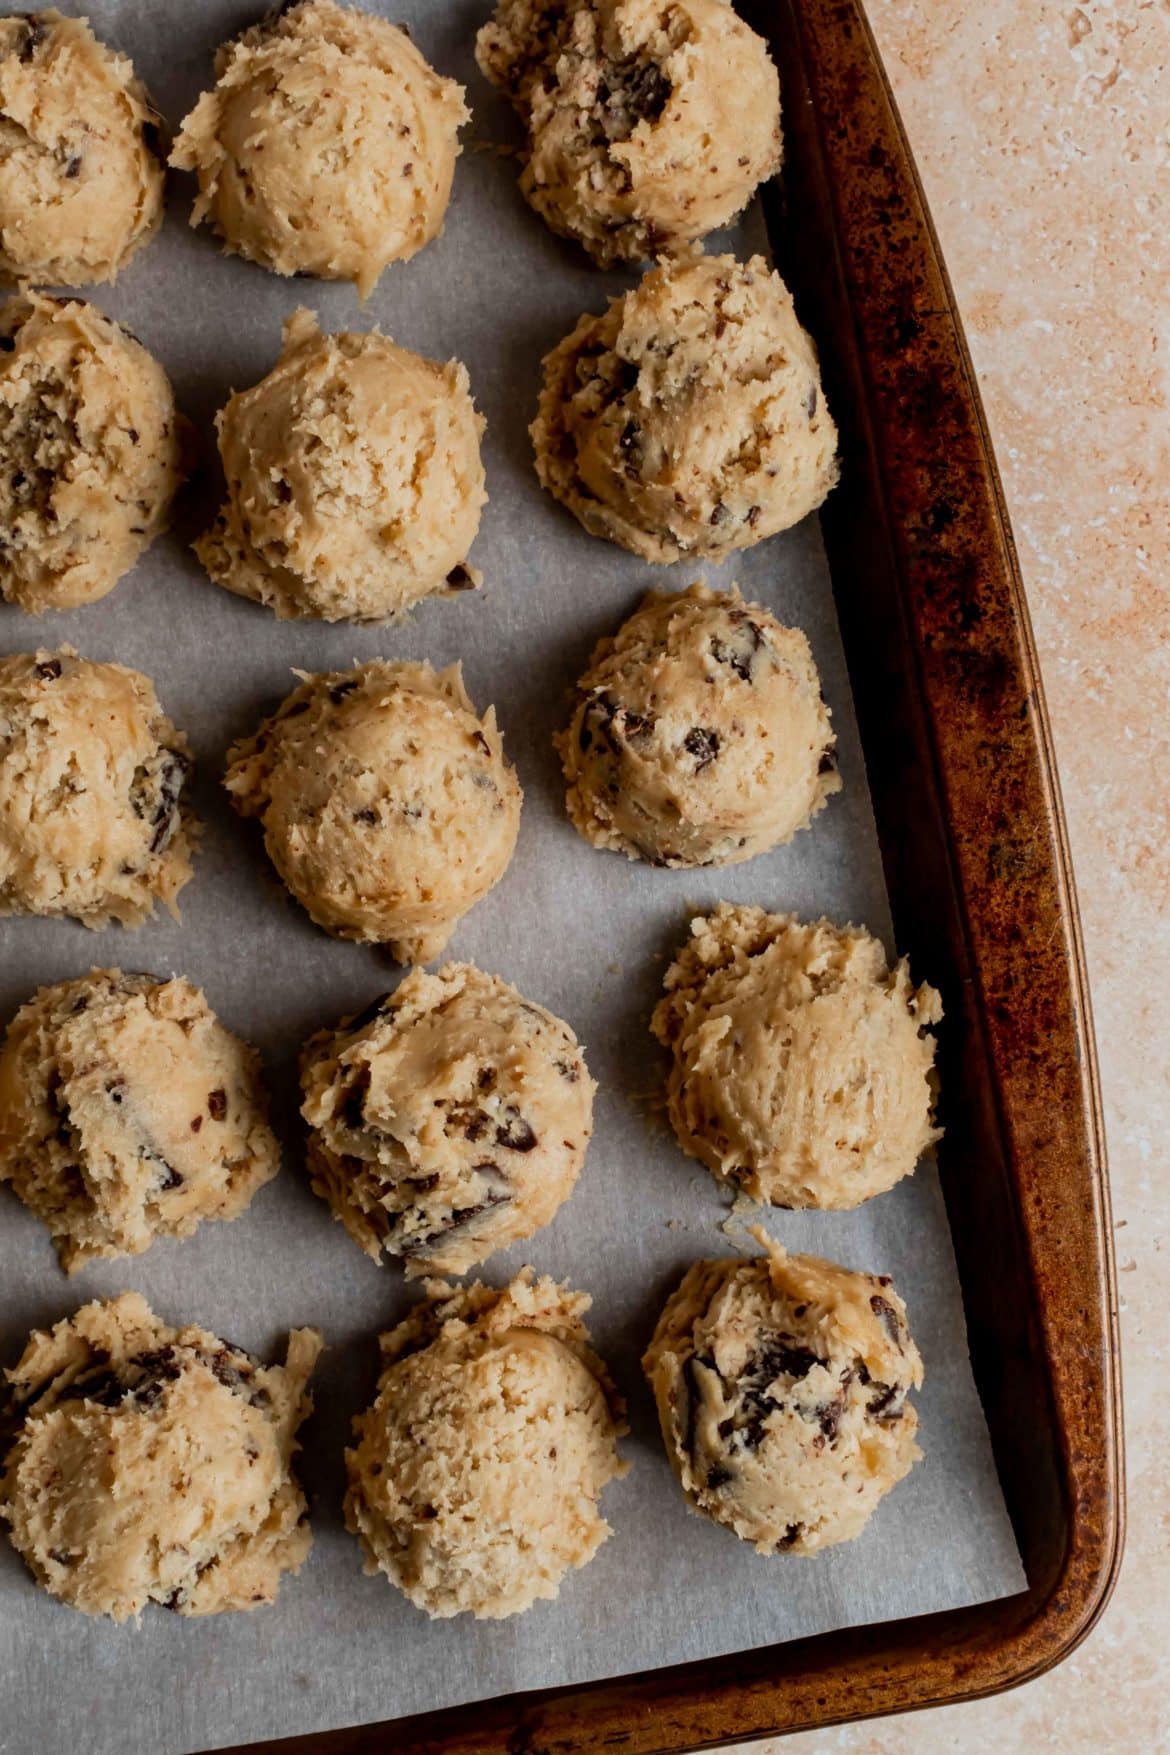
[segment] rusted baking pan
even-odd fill
[[[740,7],[771,44],[784,84],[786,159],[782,185],[764,196],[775,257],[820,345],[826,389],[842,435],[843,477],[822,516],[899,944],[949,995],[941,1055],[947,1133],[939,1161],[962,1282],[974,1369],[1029,1588],[983,1606],[850,1630],[590,1686],[519,1695],[421,1718],[254,1746],[300,1755],[361,1755],[390,1748],[405,1755],[559,1755],[602,1748],[651,1755],[969,1698],[1012,1686],[1061,1661],[1086,1634],[1106,1603],[1119,1561],[1123,1516],[1116,1315],[1100,1106],[1077,912],[1041,683],[1001,489],[955,304],[904,133],[858,0],[760,0]]]

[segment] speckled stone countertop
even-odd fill
[[[899,1753],[1170,1749],[1170,1401],[1162,1378],[1170,1284],[1166,1142],[1170,1124],[1170,446],[1170,0],[868,0],[869,12],[925,185],[969,338],[1006,488],[1045,679],[1083,915],[1106,1108],[1122,1315],[1130,1528],[1120,1584],[1101,1624],[1083,1647],[1048,1677],[993,1700],[751,1746],[755,1749]]]

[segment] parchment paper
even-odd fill
[[[692,913],[724,897],[866,923],[889,939],[886,899],[828,578],[815,520],[704,576],[740,586],[809,633],[838,729],[845,790],[791,847],[722,873],[656,871],[589,848],[567,824],[551,737],[596,637],[614,628],[650,585],[684,587],[700,568],[651,569],[584,532],[537,487],[527,437],[543,355],[576,319],[633,278],[601,274],[547,231],[516,192],[516,163],[484,147],[517,139],[511,118],[474,69],[471,43],[489,0],[382,0],[440,69],[463,80],[473,109],[444,236],[408,265],[391,267],[363,311],[350,287],[281,279],[221,254],[209,233],[187,228],[193,180],[177,178],[164,231],[99,300],[162,359],[206,449],[204,478],[185,494],[175,529],[102,604],[37,621],[0,606],[0,650],[63,643],[146,670],[200,759],[195,799],[207,831],[179,926],[163,919],[135,933],[24,919],[0,922],[0,1014],[5,1020],[36,986],[107,964],[195,978],[225,1021],[261,1047],[270,1075],[286,1167],[243,1219],[64,1280],[44,1231],[6,1190],[0,1194],[0,1342],[11,1365],[30,1326],[51,1323],[90,1298],[136,1287],[170,1320],[197,1320],[256,1351],[278,1353],[288,1326],[315,1322],[327,1338],[301,1468],[313,1500],[314,1554],[271,1609],[191,1621],[150,1609],[139,1628],[91,1622],[36,1590],[9,1545],[0,1542],[0,1749],[11,1755],[185,1751],[390,1717],[523,1689],[628,1673],[841,1627],[971,1604],[1024,1586],[972,1380],[946,1219],[932,1166],[854,1214],[770,1214],[767,1223],[787,1244],[895,1276],[926,1362],[920,1409],[924,1461],[882,1505],[862,1538],[814,1559],[765,1559],[684,1508],[662,1450],[638,1359],[664,1298],[691,1259],[730,1251],[720,1193],[647,1110],[661,1067],[646,1026],[666,961]],[[574,1024],[600,1085],[594,1142],[577,1193],[548,1229],[489,1264],[498,1280],[527,1260],[592,1292],[594,1335],[630,1401],[632,1474],[604,1495],[614,1536],[552,1603],[502,1623],[430,1622],[380,1578],[367,1578],[341,1520],[342,1448],[376,1377],[376,1337],[410,1302],[397,1267],[375,1268],[304,1182],[295,1087],[295,1052],[306,1034],[393,985],[399,974],[377,950],[332,942],[283,893],[252,829],[234,817],[218,784],[225,748],[288,691],[291,666],[322,670],[378,654],[462,661],[475,703],[495,702],[526,792],[519,846],[507,878],[460,926],[449,953],[497,971]],[[423,605],[408,624],[387,630],[285,622],[212,586],[187,547],[219,499],[211,419],[231,388],[252,385],[276,360],[281,319],[304,302],[331,328],[377,325],[426,356],[463,358],[485,415],[489,503],[473,558],[487,577],[483,593]],[[93,24],[131,56],[173,126],[209,81],[215,44],[256,15],[237,0],[88,0]],[[763,226],[753,219],[717,247],[763,248]]]

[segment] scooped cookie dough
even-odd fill
[[[746,604],[737,589],[721,594],[697,583],[679,595],[651,593],[614,636],[600,641],[577,687],[575,712],[567,730],[555,740],[565,769],[567,814],[586,841],[659,866],[685,867],[736,864],[793,838],[841,787],[829,714],[807,639],[801,631],[783,626],[760,604]]]
[[[152,1601],[186,1616],[250,1609],[274,1601],[283,1573],[299,1571],[312,1546],[305,1497],[291,1469],[296,1430],[312,1408],[305,1387],[323,1343],[316,1329],[291,1332],[284,1366],[267,1366],[200,1327],[171,1328],[153,1315],[142,1296],[128,1292],[115,1300],[88,1304],[48,1332],[35,1331],[9,1379],[17,1428],[0,1483],[0,1517],[8,1521],[12,1542],[39,1583],[52,1595],[87,1614],[126,1621]]]
[[[279,1167],[278,1146],[267,1122],[257,1055],[218,1022],[201,992],[185,979],[158,980],[113,969],[42,988],[17,1012],[0,1052],[0,1176],[51,1232],[63,1266],[69,1273],[93,1258],[113,1258],[140,1253],[158,1236],[189,1236],[202,1219],[235,1219]]]
[[[85,18],[66,18],[54,10],[14,15],[0,20],[0,277],[10,281],[30,280],[67,286],[114,280],[131,255],[156,231],[162,220],[164,171],[160,157],[161,123],[129,60],[96,40]]]
[[[485,76],[506,93],[528,131],[528,149],[520,186],[527,200],[556,232],[577,239],[599,264],[673,253],[729,221],[745,206],[759,183],[779,170],[781,156],[779,80],[764,43],[723,0],[532,0],[500,0],[493,18],[478,34],[476,58]]]
[[[757,1229],[764,1257],[700,1261],[691,1267],[666,1305],[642,1363],[657,1403],[666,1452],[689,1504],[764,1552],[812,1553],[860,1534],[881,1498],[906,1475],[921,1455],[915,1441],[918,1415],[906,1397],[923,1382],[921,1360],[907,1329],[905,1307],[886,1276],[860,1274],[812,1256],[790,1255]]]
[[[522,792],[506,758],[492,707],[479,719],[464,687],[458,664],[438,673],[426,664],[374,660],[348,671],[307,677],[257,733],[230,750],[225,784],[240,815],[261,819],[268,854],[287,886],[317,924],[337,937],[386,944],[399,962],[426,963],[441,952],[459,919],[499,881],[510,860],[517,838]]]
[[[322,335],[311,312],[300,310],[284,325],[284,350],[276,368],[253,389],[233,396],[218,417],[219,446],[227,480],[227,497],[214,526],[195,546],[211,578],[233,592],[268,605],[281,617],[388,619],[430,593],[448,594],[473,587],[478,577],[466,563],[486,499],[479,441],[485,424],[474,408],[465,367],[453,361],[443,367],[402,349],[379,333]]]
[[[791,296],[777,274],[758,256],[744,265],[726,256],[655,268],[600,316],[586,315],[544,361],[544,384],[531,432],[540,482],[593,534],[610,539],[650,562],[671,562],[685,556],[719,559],[790,527],[820,505],[837,479],[836,430],[825,404],[814,346],[795,316]]]
[[[167,526],[171,501],[184,473],[184,428],[176,413],[171,386],[160,365],[134,337],[91,304],[31,293],[11,298],[0,310],[0,596],[32,613],[71,608],[104,597]]]
[[[219,48],[215,66],[217,85],[202,96],[181,127],[169,163],[197,174],[200,189],[191,224],[208,219],[230,250],[282,275],[301,274],[355,282],[364,299],[389,263],[409,258],[441,232],[459,149],[458,130],[468,118],[462,87],[432,70],[405,32],[382,18],[320,0],[283,7]]]
[[[89,927],[142,925],[161,900],[177,919],[176,897],[189,878],[197,826],[182,799],[193,765],[186,739],[163,713],[149,678],[117,664],[89,661],[65,648],[0,657],[0,913],[74,917]]]
[[[666,974],[664,996],[652,1017],[652,1032],[673,1054],[666,1088],[670,1118],[681,1146],[716,1175],[759,1201],[790,1207],[853,1208],[912,1174],[921,1155],[941,1134],[932,1121],[935,1041],[928,1031],[943,1015],[938,993],[928,986],[913,987],[905,958],[889,970],[881,944],[863,930],[721,902],[712,915],[691,921],[691,935]]]
[[[350,1484],[345,1503],[346,1524],[362,1543],[368,1573],[382,1572],[416,1605],[437,1619],[468,1611],[480,1618],[504,1618],[557,1595],[565,1573],[588,1562],[611,1531],[597,1505],[601,1490],[628,1468],[619,1458],[615,1439],[625,1431],[624,1410],[602,1361],[591,1351],[583,1316],[591,1300],[526,1270],[504,1289],[426,1282],[427,1300],[381,1340],[383,1369],[374,1405],[354,1421],[355,1447],[345,1453]]]
[[[594,1084],[569,1025],[471,964],[449,963],[434,975],[415,969],[392,993],[358,1016],[311,1039],[302,1055],[303,1114],[311,1130],[308,1156],[313,1185],[354,1239],[377,1262],[385,1253],[404,1257],[408,1276],[433,1271],[462,1273],[508,1243],[530,1236],[550,1220],[575,1187],[591,1133]]]

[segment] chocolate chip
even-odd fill
[[[503,1122],[496,1129],[496,1143],[508,1149],[524,1153],[534,1150],[538,1143],[537,1136],[528,1122],[513,1105],[505,1107]]]
[[[632,55],[606,66],[598,90],[598,101],[603,138],[610,141],[626,140],[641,121],[656,122],[661,116],[674,88],[658,63]]]
[[[194,1133],[198,1134],[201,1129],[203,1121],[202,1115],[197,1115],[190,1121],[190,1130]]]
[[[716,1491],[728,1484],[732,1479],[731,1471],[722,1465],[714,1465],[708,1469],[705,1485],[708,1491]]]
[[[709,521],[712,526],[719,526],[728,518],[728,509],[721,500],[715,504],[712,510]]]
[[[446,583],[453,590],[460,591],[474,589],[474,581],[468,567],[461,563],[452,568],[446,577]]]
[[[74,156],[69,160],[65,170],[65,177],[70,180],[78,179],[80,173],[82,161],[79,156]]]
[[[807,416],[811,420],[816,412],[818,397],[817,387],[814,383],[810,388],[804,402],[804,408]]]
[[[874,1384],[877,1393],[866,1403],[867,1411],[881,1423],[894,1423],[902,1418],[901,1406],[893,1406],[899,1395],[898,1387],[894,1385]]]
[[[353,813],[353,820],[372,826],[380,823],[380,817],[374,809],[367,807],[363,807]]]
[[[160,748],[156,755],[136,769],[130,793],[130,802],[135,814],[149,823],[153,831],[149,846],[149,853],[158,854],[166,849],[180,822],[179,800],[182,790],[192,770],[192,761],[182,751]]]
[[[207,1099],[209,1116],[214,1120],[222,1121],[226,1118],[228,1105],[226,1092],[222,1089],[217,1089],[210,1092]]]
[[[892,1342],[901,1350],[902,1346],[900,1321],[897,1312],[891,1303],[883,1297],[875,1295],[870,1298],[871,1309],[882,1325]]]
[[[727,328],[727,321],[721,317],[717,320],[714,330],[714,335],[716,340],[721,339]]]
[[[174,1168],[171,1164],[156,1153],[143,1154],[156,1163],[159,1167],[159,1171],[156,1177],[157,1186],[160,1192],[166,1192],[182,1185],[184,1179]]]
[[[695,758],[696,772],[700,772],[716,758],[720,745],[719,736],[713,729],[701,727],[693,727],[683,740],[685,750]]]
[[[568,1083],[577,1083],[579,1076],[578,1068],[571,1063],[558,1059],[554,1063],[557,1070]]]
[[[761,507],[757,504],[750,507],[745,515],[746,521],[752,529],[757,527],[761,514]]]
[[[413,178],[414,170],[413,162],[409,161],[403,166],[401,175],[405,178]]]
[[[37,662],[35,675],[44,680],[56,680],[62,675],[62,666],[60,660],[54,658]]]
[[[464,1109],[452,1110],[451,1121],[460,1126],[464,1136],[470,1143],[475,1143],[485,1136],[491,1126],[491,1117],[482,1109],[477,1107],[469,1110]]]
[[[132,445],[137,446],[140,440],[140,436],[137,430],[132,427],[127,429],[128,436]]]

